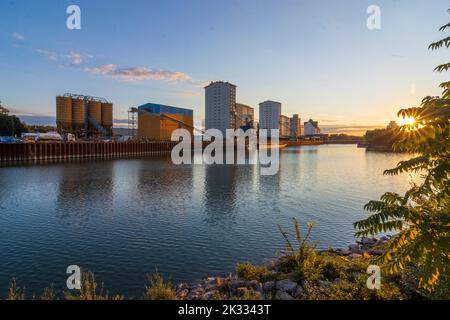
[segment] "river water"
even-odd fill
[[[147,276],[157,269],[173,282],[197,280],[206,276],[224,274],[233,270],[237,262],[251,261],[258,264],[274,257],[285,245],[276,225],[280,225],[285,229],[292,229],[292,218],[296,217],[303,226],[310,221],[315,222],[311,240],[320,240],[319,247],[344,247],[354,242],[352,222],[368,215],[362,208],[369,199],[377,199],[385,191],[402,192],[408,189],[412,176],[389,177],[381,175],[384,169],[391,167],[408,156],[399,154],[368,152],[353,145],[322,145],[282,149],[279,173],[272,176],[262,176],[257,165],[173,165],[169,157],[89,161],[64,163],[0,167],[0,298],[5,298],[10,278],[16,277],[30,295],[53,283],[56,289],[64,289],[67,265],[79,265],[85,270],[91,270],[110,292],[140,297],[144,290]]]

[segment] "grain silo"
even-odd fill
[[[81,98],[72,98],[72,123],[73,129],[77,132],[79,132],[85,128],[85,100]]]
[[[89,118],[94,120],[97,124],[101,125],[101,117],[102,113],[101,108],[101,102],[95,100],[92,100],[88,101],[88,112]],[[96,132],[97,130],[96,126],[90,121],[89,122],[89,127],[91,132]]]
[[[108,131],[111,131],[113,124],[113,104],[111,103],[102,103],[101,106],[101,123],[104,128]]]
[[[56,120],[57,128],[58,132],[70,132],[72,129],[72,101],[71,97],[57,96],[56,99]]]

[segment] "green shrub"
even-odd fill
[[[239,278],[247,281],[256,280],[260,281],[261,282],[267,281],[271,279],[271,274],[269,270],[264,266],[256,266],[249,262],[244,262],[246,263],[237,264],[236,268],[236,272]]]

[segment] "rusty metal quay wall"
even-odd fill
[[[0,143],[0,162],[17,161],[32,161],[55,160],[97,158],[116,158],[138,156],[156,155],[169,154],[177,142],[161,141],[153,142],[69,142],[65,143],[55,142],[19,143],[4,144]]]

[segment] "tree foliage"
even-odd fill
[[[19,135],[23,132],[27,132],[27,128],[25,124],[20,121],[20,119],[13,115],[9,115],[0,113],[0,135],[9,135],[7,136]]]
[[[390,128],[386,128],[384,129],[378,129],[370,130],[366,131],[365,136],[365,140],[372,146],[387,146],[392,147],[393,144],[397,141],[398,141],[399,137],[396,129]]]
[[[394,273],[404,268],[408,264],[412,263],[420,268],[420,286],[432,292],[437,292],[445,289],[448,296],[450,279],[450,155],[450,82],[444,82],[440,86],[443,90],[441,96],[429,96],[424,98],[420,106],[402,109],[398,113],[399,117],[414,117],[415,123],[396,128],[399,138],[393,145],[394,150],[412,153],[414,158],[400,162],[395,168],[384,171],[385,175],[397,175],[401,173],[421,173],[421,183],[414,184],[403,196],[392,192],[385,193],[379,201],[371,201],[365,206],[366,210],[372,213],[368,218],[354,223],[354,227],[358,230],[355,236],[366,236],[388,231],[396,231],[396,234],[388,244],[389,249],[381,258],[388,271]],[[435,50],[450,46],[450,36],[429,45],[429,49]],[[444,63],[434,69],[438,72],[447,71],[450,67],[450,63]],[[439,29],[445,31],[450,29],[450,22]]]

